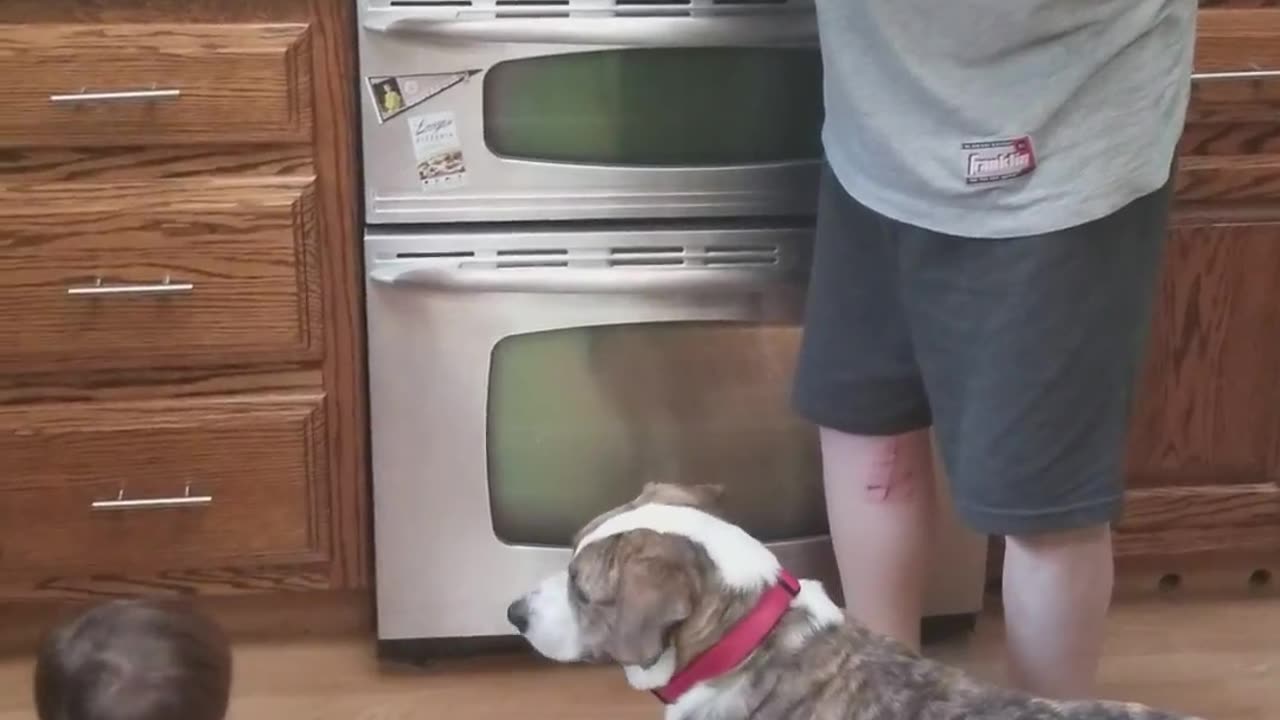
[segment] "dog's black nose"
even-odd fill
[[[529,624],[529,618],[528,605],[525,599],[522,598],[510,604],[507,610],[507,620],[522,634],[526,632]]]

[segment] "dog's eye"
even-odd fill
[[[586,594],[578,583],[576,577],[569,578],[569,591],[574,602],[580,605],[584,605],[589,603],[589,599]]]

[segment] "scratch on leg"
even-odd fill
[[[874,502],[903,501],[908,500],[915,496],[917,474],[911,454],[903,452],[907,437],[896,437],[873,462],[866,487],[867,498]]]

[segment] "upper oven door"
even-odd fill
[[[401,2],[372,0],[362,9],[360,39],[366,211],[370,224],[399,223],[809,214],[815,202],[822,117],[821,65],[812,0],[761,2],[710,0],[547,0],[543,2]]]

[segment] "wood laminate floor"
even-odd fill
[[[236,635],[236,683],[231,720],[658,720],[662,712],[651,696],[628,689],[616,668],[551,667],[524,656],[492,656],[445,662],[427,669],[379,666],[366,625],[367,609],[336,602],[344,609],[277,606],[265,614],[250,606],[221,611]],[[1103,673],[1105,694],[1194,713],[1213,720],[1275,720],[1280,718],[1280,599],[1261,598],[1242,600],[1124,603],[1115,607]],[[30,708],[30,650],[40,617],[5,611],[0,617],[0,720],[28,720],[34,716]],[[999,678],[1001,634],[998,612],[985,614],[975,635],[929,649],[934,655],[991,678]]]

